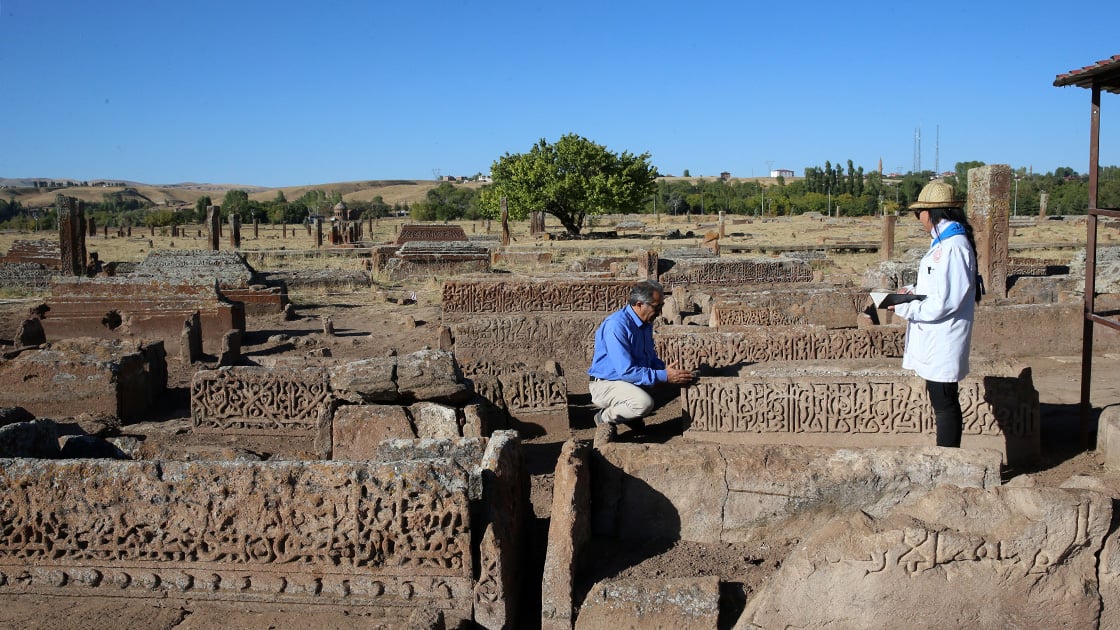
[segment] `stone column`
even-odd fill
[[[282,223],[282,238],[285,239],[287,238],[287,228],[286,223]]]
[[[895,231],[898,215],[884,214],[882,228],[882,238],[880,248],[880,259],[884,261],[891,260],[894,256],[894,251]]]
[[[317,248],[321,248],[323,243],[323,228],[321,220],[316,220],[315,223],[316,228],[315,231],[315,244]]]
[[[253,221],[253,233],[254,239],[259,239],[259,226],[260,222],[258,218],[254,216]]]
[[[1009,219],[1011,176],[1009,165],[995,164],[968,169],[968,218],[974,229],[978,260],[978,268],[988,295],[1004,299],[1007,295]]]
[[[725,211],[719,211],[718,215],[719,237],[722,238],[726,236],[725,229]]]
[[[229,216],[229,220],[231,232],[230,243],[234,249],[240,249],[241,243],[241,235],[240,228],[241,226],[239,213],[231,213]]]
[[[653,250],[638,251],[637,258],[637,271],[639,280],[658,280],[658,266],[659,258],[657,252]]]
[[[1047,210],[1049,193],[1047,192],[1041,192],[1040,195],[1040,205],[1038,219],[1039,223],[1046,221],[1046,214]]]
[[[502,246],[508,246],[510,243],[510,234],[508,222],[508,210],[507,199],[503,195],[500,199],[502,230],[500,242]]]
[[[86,228],[84,216],[84,202],[64,195],[57,195],[55,204],[58,220],[59,232],[61,272],[64,275],[83,276],[85,272],[86,260],[85,237]]]
[[[207,206],[207,218],[208,242],[211,250],[216,251],[220,250],[220,206],[212,206]]]
[[[96,223],[94,217],[90,217],[87,219],[88,225],[88,237],[95,237],[97,233]]]

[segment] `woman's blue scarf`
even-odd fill
[[[944,240],[952,236],[959,235],[964,235],[966,232],[964,227],[960,223],[952,221],[947,221],[948,225],[942,230],[935,226],[936,236],[932,239],[930,247],[932,248]]]

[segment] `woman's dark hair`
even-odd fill
[[[929,210],[929,220],[936,230],[939,223],[943,220],[948,220],[955,221],[963,226],[965,231],[965,235],[973,251],[974,256],[978,258],[978,254],[975,242],[974,231],[963,208],[938,208]],[[975,298],[977,302],[980,302],[982,294],[985,292],[983,279],[977,271],[976,280],[976,293]]]

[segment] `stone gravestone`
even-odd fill
[[[1040,203],[1038,220],[1041,222],[1046,220],[1046,215],[1048,203],[1049,193],[1047,192],[1041,192],[1040,195]]]
[[[501,238],[500,242],[502,246],[508,246],[510,243],[510,233],[508,221],[509,217],[507,200],[504,196],[500,199],[502,230]]]
[[[220,206],[207,206],[207,215],[208,241],[210,249],[214,251],[218,251],[220,247],[219,237],[220,239]]]
[[[323,243],[323,228],[321,220],[315,220],[315,244],[317,248],[321,248]]]
[[[968,169],[968,218],[974,229],[979,272],[983,279],[986,292],[998,298],[1007,298],[1009,217],[1011,172],[1008,165],[994,164]]]
[[[61,258],[61,270],[64,275],[83,276],[86,263],[84,202],[64,195],[57,195],[55,205],[58,217],[60,250]]]
[[[236,213],[231,213],[229,216],[229,220],[231,231],[230,244],[235,249],[240,249],[241,245],[240,216]]]
[[[886,214],[883,217],[882,236],[882,240],[880,248],[880,259],[885,261],[893,258],[894,254],[895,231],[898,215]]]

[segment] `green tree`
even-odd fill
[[[196,200],[195,207],[196,216],[198,221],[205,221],[207,208],[211,205],[213,205],[211,198],[207,195],[203,195]]]
[[[248,217],[249,204],[248,193],[243,190],[235,189],[227,191],[224,197],[222,205],[223,213],[227,216],[234,214],[239,214],[243,221]]]
[[[649,154],[634,155],[628,152],[617,154],[598,144],[575,134],[566,134],[553,145],[542,138],[527,154],[504,154],[491,168],[493,183],[481,192],[480,207],[487,216],[497,216],[500,197],[506,196],[512,218],[523,219],[532,211],[542,210],[556,217],[570,234],[580,234],[586,215],[612,212],[627,213],[640,211],[655,190],[656,168],[649,163]]]

